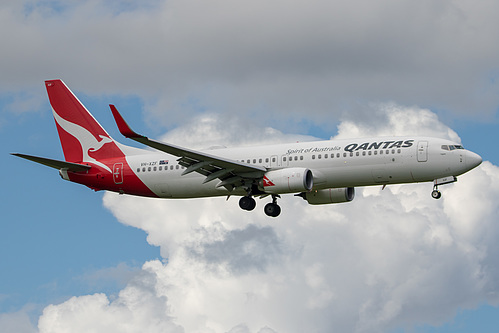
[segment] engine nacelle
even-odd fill
[[[265,193],[274,194],[278,194],[302,192],[307,192],[311,190],[313,186],[313,176],[311,170],[304,168],[286,168],[282,169],[268,171],[263,177],[261,185]]]
[[[310,204],[315,205],[325,204],[338,203],[349,202],[353,200],[355,196],[355,190],[352,186],[347,188],[340,188],[326,189],[310,192],[302,193],[302,197]]]

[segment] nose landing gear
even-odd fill
[[[432,198],[436,199],[440,199],[442,195],[440,191],[437,188],[437,186],[435,186],[434,189],[431,194]]]
[[[441,178],[434,180],[434,185],[433,190],[431,193],[432,198],[436,199],[440,199],[442,195],[440,191],[438,190],[438,186],[441,185],[452,183],[457,181],[457,178],[454,176],[451,176],[447,177]]]

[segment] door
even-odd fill
[[[281,158],[282,163],[281,164],[282,167],[288,166],[289,160],[290,157],[287,155],[282,155]]]
[[[428,141],[419,141],[418,143],[417,158],[418,162],[426,162],[428,159]]]
[[[113,177],[115,184],[122,184],[123,182],[123,163],[115,163],[113,166]]]
[[[270,168],[279,166],[279,162],[278,157],[277,155],[272,155],[270,158]]]

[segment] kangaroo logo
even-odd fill
[[[102,148],[106,144],[114,141],[108,137],[101,135],[98,136],[102,139],[98,141],[93,134],[83,127],[76,124],[70,122],[66,120],[61,117],[53,110],[54,117],[58,125],[62,128],[68,133],[77,139],[81,146],[83,154],[82,158],[82,162],[87,162],[92,163],[98,165],[112,173],[111,169],[104,164],[89,156],[88,152],[95,152]]]

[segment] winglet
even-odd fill
[[[121,134],[128,138],[140,138],[144,136],[138,134],[132,130],[118,111],[114,105],[110,104],[109,106],[110,106],[113,116]]]

